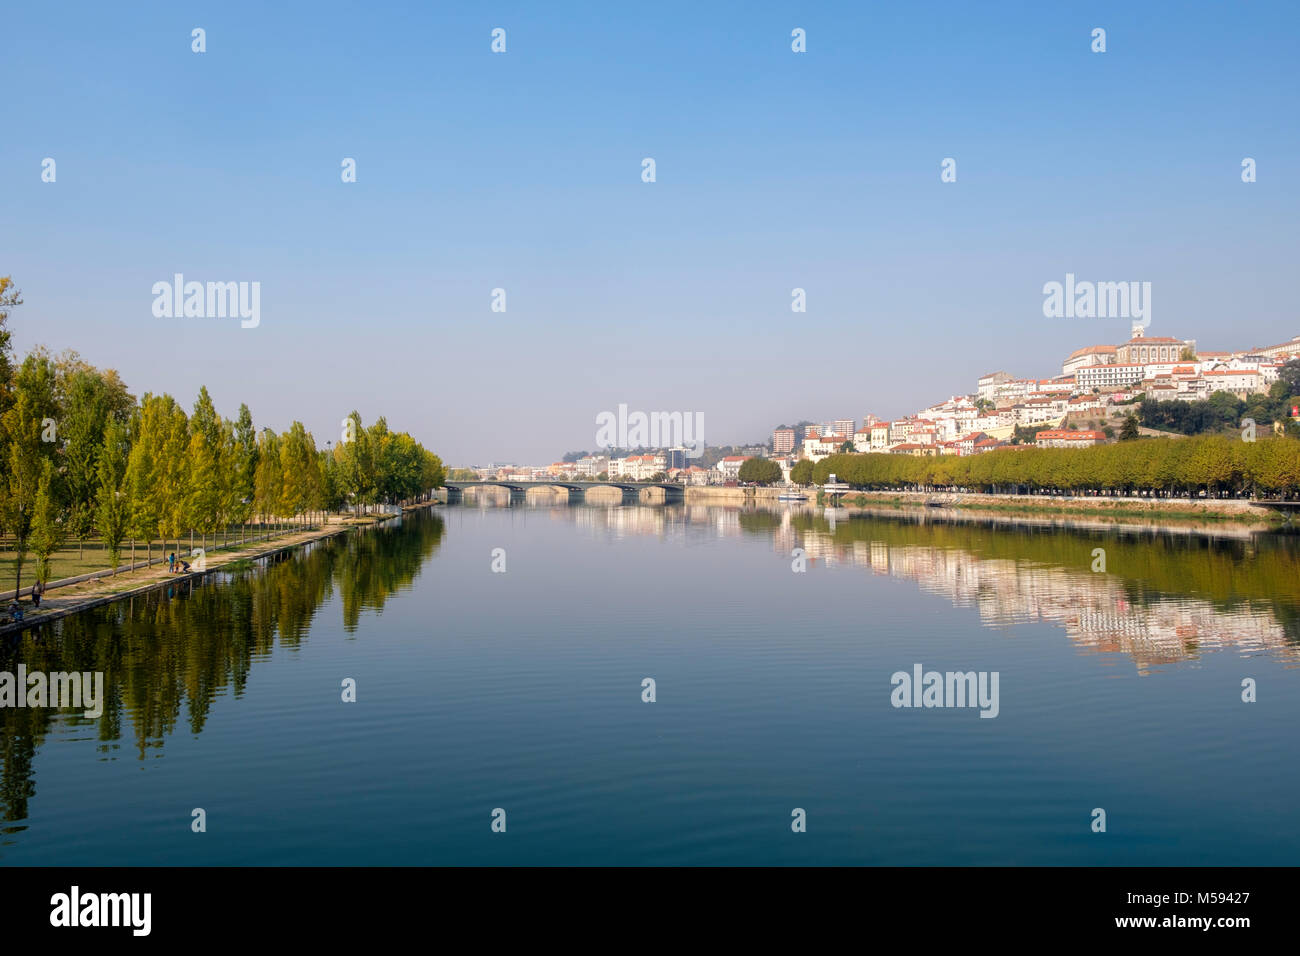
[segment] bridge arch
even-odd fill
[[[529,490],[540,488],[556,489],[569,492],[571,498],[595,488],[612,488],[620,490],[626,496],[639,495],[642,490],[655,489],[662,491],[665,501],[683,500],[685,486],[669,482],[631,482],[614,480],[594,481],[548,481],[544,480],[524,482],[509,480],[490,479],[483,481],[449,481],[445,483],[448,493],[449,500],[454,500],[468,490],[476,488],[497,487],[507,489],[513,496],[525,497]]]

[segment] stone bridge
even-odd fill
[[[619,489],[623,494],[624,503],[639,501],[641,491],[653,489],[663,490],[665,502],[684,500],[684,485],[668,482],[592,481],[588,482],[580,481],[540,480],[527,482],[504,480],[483,481],[445,481],[449,503],[462,500],[464,492],[469,489],[495,487],[508,489],[512,502],[525,500],[528,490],[538,488],[552,488],[566,491],[571,502],[584,500],[587,491],[594,488],[610,487]]]

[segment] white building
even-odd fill
[[[872,452],[881,452],[887,450],[890,444],[890,437],[891,423],[886,421],[882,422],[879,421],[872,424],[870,432],[870,448]]]
[[[846,439],[843,435],[830,434],[824,436],[805,439],[802,448],[802,456],[806,459],[816,463],[831,455],[839,452],[840,447]]]
[[[719,461],[714,467],[725,480],[732,480],[737,478],[740,467],[751,456],[726,456]]]
[[[1145,366],[1140,364],[1109,364],[1079,368],[1075,373],[1078,391],[1089,391],[1095,388],[1120,388],[1140,382],[1145,376]]]
[[[977,397],[985,400],[994,401],[997,387],[1002,384],[1013,380],[1013,376],[1003,371],[998,371],[979,377],[977,385]]]

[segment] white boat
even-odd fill
[[[778,501],[808,501],[808,496],[804,494],[796,492],[786,492],[788,493],[783,493],[778,496]]]

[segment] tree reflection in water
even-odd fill
[[[99,671],[104,673],[103,714],[92,721],[76,709],[0,707],[0,823],[4,832],[20,831],[35,790],[33,758],[56,723],[94,724],[102,753],[117,749],[127,721],[138,756],[143,759],[183,722],[191,734],[202,732],[214,700],[221,694],[242,695],[254,660],[266,660],[275,645],[294,649],[302,644],[320,607],[337,591],[345,630],[354,636],[364,611],[381,611],[389,597],[410,585],[424,562],[436,552],[446,531],[442,517],[427,510],[403,517],[401,522],[353,532],[250,563],[245,569],[219,572],[65,618],[0,640],[0,671],[15,673],[20,662],[31,672]]]

